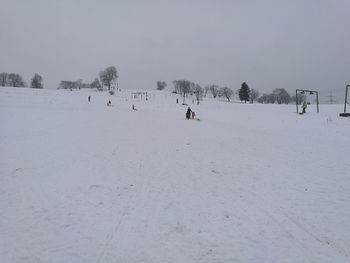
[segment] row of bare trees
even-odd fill
[[[305,99],[305,95],[299,94],[297,99],[295,96],[291,96],[284,88],[279,88],[275,89],[272,93],[268,94],[265,93],[259,96],[259,91],[255,89],[250,89],[246,82],[243,82],[240,89],[235,92],[235,91],[228,87],[220,87],[219,85],[211,84],[213,85],[208,85],[203,88],[198,84],[187,80],[173,80],[174,89],[173,93],[181,94],[183,98],[183,103],[185,103],[185,98],[190,94],[196,96],[196,100],[199,101],[202,97],[206,97],[209,92],[213,98],[224,98],[231,102],[232,97],[236,94],[241,102],[249,103],[253,103],[256,101],[260,103],[268,104],[269,103],[288,104],[297,100],[299,103]],[[157,81],[157,90],[163,90],[167,86],[166,82],[162,81]]]
[[[0,74],[0,86],[5,87],[27,87],[27,86],[22,76],[16,73],[9,73],[3,72],[1,73]],[[35,74],[31,80],[30,86],[31,88],[42,89],[43,87],[43,82],[42,84],[43,78],[39,74],[35,73]]]
[[[256,100],[260,103],[269,104],[279,103],[277,104],[288,104],[296,100],[295,96],[292,97],[284,88],[277,88],[272,91],[272,93],[268,94],[264,94],[257,99],[259,100]]]
[[[26,85],[24,80],[21,75],[20,75],[16,73],[9,73],[3,72],[1,73],[0,74],[0,86],[5,87],[25,87]]]
[[[234,90],[230,88],[225,86],[221,87],[215,84],[207,85],[203,88],[199,84],[192,82],[188,80],[173,80],[174,89],[173,93],[181,94],[183,98],[183,103],[185,103],[185,98],[189,95],[187,94],[195,95],[196,99],[198,102],[202,97],[206,97],[209,92],[213,98],[224,98],[230,101],[235,94]],[[241,101],[248,101],[252,98],[251,103],[258,97],[259,93],[255,89],[250,90],[247,84],[244,81],[240,90],[235,93],[239,93],[239,97]],[[157,84],[157,90],[163,90],[166,86],[166,82],[158,81]]]
[[[70,89],[68,90],[87,88],[97,89],[99,91],[103,91],[105,87],[106,89],[107,87],[108,91],[112,92],[112,89],[114,89],[119,86],[118,85],[117,83],[118,75],[116,67],[112,66],[108,67],[104,70],[100,71],[99,76],[99,78],[95,78],[91,83],[83,83],[82,79],[75,81],[70,81],[64,80],[60,82],[58,89]]]

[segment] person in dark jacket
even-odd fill
[[[186,113],[186,119],[190,119],[192,110],[191,109],[189,106]]]

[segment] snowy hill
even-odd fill
[[[319,114],[311,105],[304,116],[296,114],[294,105],[267,105],[231,103],[206,99],[199,105],[189,105],[197,114],[201,121],[185,120],[186,107],[175,103],[176,95],[157,91],[149,93],[148,100],[131,98],[130,92],[118,92],[113,96],[99,92],[0,88],[0,156],[0,262],[160,262],[350,262],[350,164],[348,159],[350,152],[350,118],[339,118],[338,114],[342,109],[342,105],[321,105]],[[109,99],[112,103],[111,107],[105,106]],[[133,112],[132,103],[138,110]],[[86,101],[91,94],[91,102]]]

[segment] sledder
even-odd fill
[[[190,107],[189,106],[186,112],[186,119],[188,119],[189,120],[191,116],[192,111]]]
[[[199,118],[195,118],[196,114],[194,111],[193,112],[189,106],[186,112],[186,119],[189,119],[187,120],[191,119],[199,121],[201,120]]]

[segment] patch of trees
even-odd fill
[[[67,89],[71,90],[75,89],[76,90],[78,89],[91,88],[91,84],[85,83],[80,79],[81,80],[74,81],[70,81],[64,80],[60,82],[58,89]]]
[[[225,97],[229,102],[234,92],[233,91],[233,90],[227,87],[223,87],[221,88],[220,88],[218,92],[220,98],[221,97]]]
[[[167,85],[167,83],[163,81],[157,81],[157,90],[164,90]]]
[[[35,74],[33,78],[32,78],[30,87],[33,88],[39,89],[43,89],[43,85],[42,80],[43,80],[42,76],[36,73]]]
[[[22,76],[16,73],[9,73],[4,72],[0,73],[0,86],[6,87],[4,86],[13,87],[26,87],[26,84]]]
[[[109,66],[111,67],[108,67],[104,70],[100,71],[99,75],[100,79],[100,81],[102,84],[102,85],[107,87],[110,92],[111,88],[116,88],[118,76],[116,68],[113,66]]]
[[[95,78],[93,82],[90,84],[90,88],[94,88],[98,90],[99,91],[103,91],[103,87],[101,83],[98,78]]]
[[[280,88],[274,89],[272,93],[268,94],[265,93],[259,96],[259,91],[255,89],[251,89],[246,82],[242,82],[240,90],[239,88],[235,93],[231,88],[227,87],[221,87],[215,84],[207,85],[203,88],[200,85],[187,80],[173,80],[174,89],[173,93],[181,94],[183,98],[183,103],[185,103],[185,98],[189,95],[195,95],[198,102],[202,97],[206,97],[208,93],[212,95],[213,98],[223,98],[230,102],[236,93],[240,101],[246,103],[248,102],[252,104],[256,101],[260,103],[271,104],[275,103],[282,104],[288,104],[297,100],[300,103],[305,100],[305,94],[298,94],[298,98],[289,94],[284,88]]]
[[[283,88],[276,88],[278,89],[274,89],[272,93],[268,94],[264,94],[257,99],[257,100],[259,103],[270,104],[278,103],[279,104],[288,104],[293,101],[293,97],[291,97],[289,93]]]
[[[96,89],[99,91],[103,91],[106,87],[111,94],[113,93],[112,89],[114,89],[118,86],[117,81],[118,77],[117,69],[113,66],[111,66],[106,68],[106,69],[99,72],[99,78],[95,78],[91,83],[85,83],[80,79],[76,81],[62,80],[59,85],[58,89],[67,89],[72,90],[88,88]]]
[[[183,99],[183,104],[185,103],[185,99],[189,94],[196,97],[198,104],[200,100],[207,95],[208,91],[212,94],[213,98],[222,97],[230,101],[234,93],[235,92],[231,89],[227,87],[220,87],[216,84],[208,85],[203,88],[199,84],[186,80],[175,80],[173,81],[174,89],[173,93],[179,94],[182,95]]]
[[[173,83],[175,90],[175,91],[177,94],[181,94],[183,97],[183,104],[185,104],[185,99],[187,96],[191,91],[191,86],[192,88],[193,84],[191,81],[185,80],[174,80]]]
[[[297,102],[298,105],[303,103],[307,99],[305,94],[298,93],[297,96],[295,95],[292,96],[291,99],[292,102]]]

